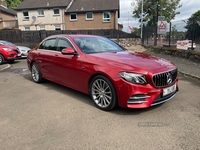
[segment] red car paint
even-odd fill
[[[16,46],[12,46],[2,45],[0,43],[0,54],[2,58],[0,59],[3,61],[0,61],[0,64],[4,63],[4,61],[14,61],[18,55],[16,51],[17,49],[17,47]]]
[[[49,37],[45,39],[36,47],[28,53],[27,59],[27,63],[30,70],[33,62],[37,63],[40,69],[43,78],[50,80],[57,83],[87,94],[90,94],[89,90],[89,86],[91,81],[94,77],[98,75],[102,75],[109,79],[113,85],[117,95],[118,105],[122,107],[135,108],[146,108],[158,104],[162,103],[169,100],[174,97],[174,96],[178,90],[178,86],[177,69],[175,65],[168,61],[157,57],[146,54],[125,50],[121,46],[122,50],[98,52],[92,53],[87,53],[83,51],[80,47],[80,43],[76,42],[76,39],[80,38],[102,38],[104,37],[89,35],[55,35]],[[48,40],[58,38],[66,39],[72,46],[76,53],[76,55],[63,55],[60,51],[54,50],[41,49],[42,45]],[[130,82],[124,79],[119,73],[124,72],[144,75],[147,83],[143,84],[138,84]],[[166,95],[163,94],[163,91],[172,90],[174,91]]]

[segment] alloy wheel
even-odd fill
[[[101,108],[105,108],[110,106],[113,98],[113,96],[111,88],[107,82],[105,80],[101,79],[96,79],[93,83],[91,89],[91,91],[92,97],[97,106],[99,106]]]

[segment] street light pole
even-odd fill
[[[141,14],[141,40],[143,37],[143,2],[144,4],[143,0],[142,1]]]
[[[155,33],[154,42],[154,46],[157,46],[157,32],[158,28],[157,30],[158,18],[158,0],[156,2],[157,7],[156,5],[156,22]]]

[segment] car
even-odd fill
[[[31,49],[31,48],[24,46],[19,46],[12,43],[4,40],[0,40],[0,44],[11,46],[16,46],[18,49],[17,54],[18,52],[18,58],[26,58],[28,53]]]
[[[12,63],[17,57],[19,52],[18,48],[14,45],[8,45],[3,42],[0,41],[0,65],[4,63],[6,60],[8,63]]]
[[[105,37],[92,35],[70,34],[62,34],[60,35],[53,35],[46,38],[28,53],[27,60],[27,64],[34,82],[41,83],[45,79],[68,87],[86,94],[90,95],[94,103],[99,109],[107,111],[114,109],[118,106],[128,108],[146,108],[166,102],[174,97],[178,90],[177,67],[172,63],[164,59],[147,54],[128,50],[109,39]]]
[[[31,49],[31,48],[24,46],[17,46],[20,52],[20,53],[19,57],[22,58],[26,58],[28,53]]]
[[[177,40],[176,47],[177,49],[190,50],[192,50],[192,40],[179,40],[178,42]],[[193,43],[193,49],[196,49],[196,45],[197,44]]]

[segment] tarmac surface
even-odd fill
[[[170,61],[174,63],[178,68],[179,73],[183,74],[183,75],[191,77],[196,79],[200,81],[200,63],[191,61],[191,60],[183,58],[170,55],[165,54],[161,54],[155,53],[154,52],[138,48],[136,49],[135,50],[135,51],[142,52],[154,55],[160,57],[161,57]],[[0,65],[0,71],[1,71],[10,67],[13,64],[9,64],[5,63],[6,64]]]

